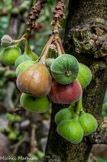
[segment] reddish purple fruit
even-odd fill
[[[76,78],[72,83],[67,85],[63,85],[58,83],[54,80],[53,80],[50,94],[49,95],[50,98],[52,102],[62,104],[69,104],[73,102],[75,102],[79,100],[82,94],[82,89],[80,84]]]

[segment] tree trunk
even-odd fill
[[[107,30],[107,26],[106,22],[107,18],[107,0],[70,0],[69,5],[69,13],[67,21],[64,44],[65,49],[66,53],[70,53],[74,55],[80,62],[85,64],[91,68],[93,76],[91,83],[84,91],[83,98],[83,106],[86,112],[88,112],[94,115],[98,121],[99,125],[97,131],[88,137],[84,137],[83,141],[79,144],[72,144],[67,141],[57,134],[56,129],[56,125],[54,121],[55,115],[58,111],[65,106],[54,104],[53,105],[50,129],[49,133],[47,146],[46,151],[46,155],[45,162],[86,162],[92,147],[93,143],[106,143],[105,127],[102,127],[103,120],[101,116],[101,112],[103,100],[107,85],[107,37],[105,37]]]

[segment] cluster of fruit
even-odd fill
[[[57,125],[57,131],[59,135],[60,135],[68,141],[74,144],[77,144],[81,142],[84,136],[86,136],[92,133],[96,130],[97,126],[97,122],[95,118],[91,114],[87,113],[86,113],[83,111],[81,111],[78,115],[74,112],[73,108],[73,104],[71,105],[69,106],[71,107],[65,108],[63,109],[58,112],[55,117],[55,121]]]
[[[42,113],[47,111],[50,106],[51,101],[58,104],[70,104],[81,101],[82,91],[90,82],[92,77],[90,69],[86,65],[79,63],[77,59],[73,56],[68,54],[64,54],[62,46],[58,41],[58,48],[56,45],[57,51],[57,58],[54,54],[54,58],[50,57],[49,50],[52,42],[51,37],[39,58],[31,51],[29,42],[26,39],[25,47],[25,51],[23,55],[21,55],[21,51],[19,47],[20,43],[15,46],[10,46],[4,49],[1,53],[0,58],[2,63],[8,65],[15,65],[16,69],[17,83],[18,88],[22,93],[20,100],[21,105],[27,110]],[[81,108],[81,104],[77,113],[70,114],[73,112],[68,108],[62,110],[57,114],[55,119],[57,124],[58,124],[57,131],[59,134],[69,141],[73,143],[78,143],[83,139],[83,135],[87,135],[91,133],[96,130],[97,126],[97,122],[95,118],[91,115],[86,113]],[[5,36],[2,40],[6,41]]]

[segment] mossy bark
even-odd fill
[[[83,141],[79,144],[75,145],[68,142],[56,133],[56,125],[54,121],[55,114],[64,106],[55,104],[53,104],[50,129],[49,133],[47,146],[46,151],[46,157],[44,161],[47,162],[86,162],[87,160],[92,147],[92,141],[90,141],[90,137],[94,139],[93,142],[101,142],[103,138],[102,135],[100,126],[103,120],[101,116],[102,105],[104,96],[106,90],[107,84],[107,51],[102,51],[106,53],[101,54],[101,58],[98,54],[97,58],[93,56],[97,54],[96,53],[95,50],[91,55],[91,52],[84,53],[84,55],[81,51],[77,54],[74,49],[72,44],[73,42],[71,28],[77,26],[78,24],[81,28],[87,24],[93,22],[91,21],[97,22],[104,25],[106,30],[107,28],[107,23],[106,25],[107,15],[107,4],[106,0],[74,0],[70,0],[69,5],[69,13],[68,17],[66,30],[65,35],[65,40],[64,45],[66,53],[70,53],[75,55],[79,61],[79,62],[83,63],[87,65],[91,68],[93,74],[93,78],[91,84],[84,90],[83,99],[83,106],[86,111],[94,115],[98,121],[100,129],[99,127],[95,134],[93,134],[89,137],[84,137]],[[92,47],[97,50],[97,48],[94,48],[96,45],[95,43]],[[100,141],[96,138],[100,136]],[[99,36],[98,32],[95,36]],[[99,26],[97,27],[101,29]],[[89,55],[86,53],[90,53]]]

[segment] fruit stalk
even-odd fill
[[[52,43],[54,36],[52,35],[49,40],[47,44],[46,43],[46,48],[42,56],[39,57],[41,58],[39,58],[41,62],[42,60],[43,64],[47,56],[50,44]]]
[[[54,36],[55,35],[56,38],[59,37],[59,29],[61,25],[61,21],[64,17],[65,18],[64,10],[65,6],[65,0],[57,0],[57,2],[54,12],[54,19],[52,23],[51,23],[53,26],[52,32]]]
[[[34,5],[36,6],[33,6],[31,11],[30,14],[29,20],[27,22],[28,27],[27,28],[27,34],[30,35],[32,29],[35,29],[37,25],[36,21],[38,18],[41,11],[45,4],[46,2],[47,4],[47,0],[38,0],[36,4]]]
[[[62,55],[63,54],[60,47],[58,42],[56,40],[55,42],[58,52],[58,56]]]
[[[65,53],[61,42],[60,38],[57,40],[61,50],[62,54]]]
[[[77,114],[79,115],[82,110],[83,112],[82,100],[82,96],[79,101],[78,101],[76,113]]]

